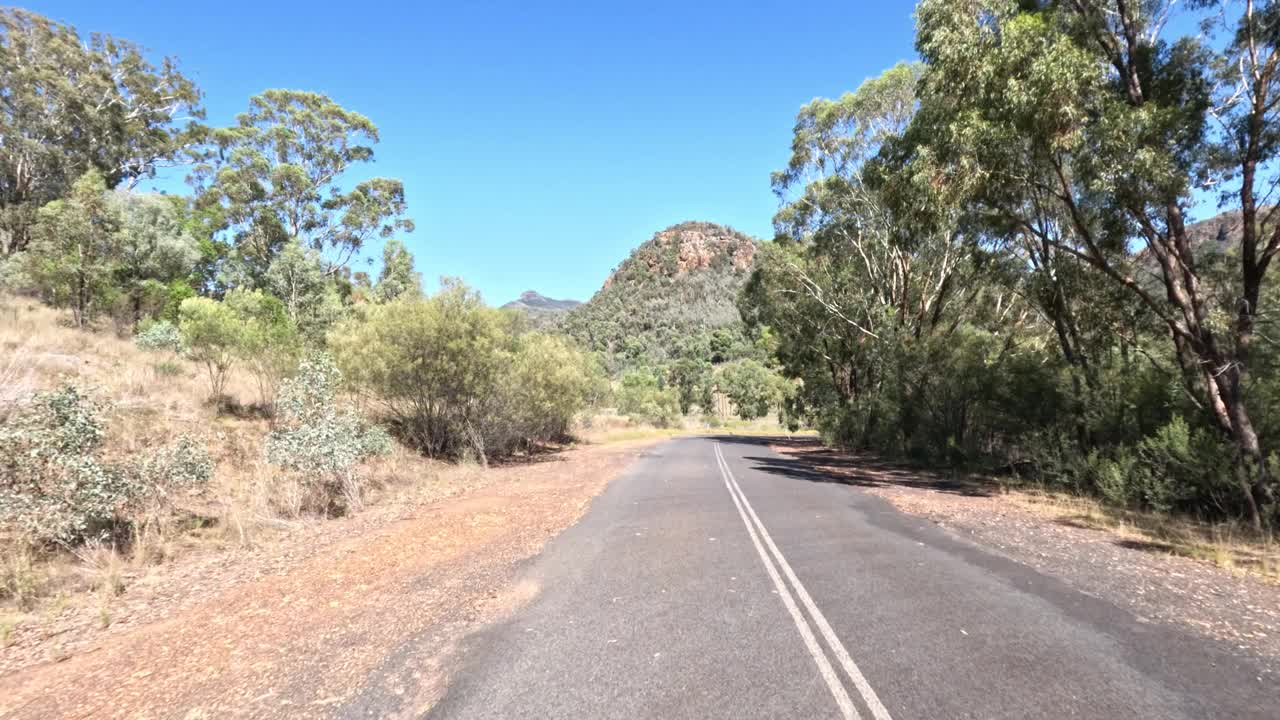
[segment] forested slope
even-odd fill
[[[740,323],[735,299],[754,265],[757,241],[731,228],[706,222],[683,222],[661,231],[633,251],[589,301],[571,311],[563,323],[564,331],[592,350],[604,353],[615,367],[639,363],[654,365],[680,357],[683,347],[701,342],[708,345],[713,331]]]

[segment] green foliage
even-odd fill
[[[248,111],[238,116],[236,125],[211,132],[211,145],[194,168],[191,179],[199,189],[198,207],[216,213],[215,227],[226,233],[238,273],[252,282],[261,278],[286,246],[293,242],[313,251],[334,253],[322,270],[341,267],[372,238],[390,238],[397,232],[413,230],[413,222],[404,216],[406,205],[401,181],[377,177],[353,183],[343,183],[345,172],[373,160],[378,128],[364,115],[345,109],[324,94],[274,88],[250,99]]]
[[[173,302],[173,294],[191,271],[198,258],[196,243],[180,224],[181,208],[171,199],[160,196],[108,191],[101,175],[91,169],[75,183],[67,197],[50,203],[39,210],[28,248],[15,260],[16,284],[34,287],[49,304],[71,309],[76,323],[82,327],[107,310],[114,310],[120,323],[129,328],[143,318],[159,316]]]
[[[236,359],[253,374],[257,385],[261,404],[269,409],[273,404],[278,384],[295,371],[303,348],[302,337],[288,317],[283,303],[277,298],[258,290],[249,291],[239,288],[228,292],[223,301],[238,321],[238,335],[233,353]]]
[[[0,524],[23,533],[33,541],[72,544],[99,537],[117,535],[144,504],[154,505],[186,488],[209,481],[213,465],[204,449],[186,438],[137,462],[112,465],[98,457],[105,435],[101,405],[72,385],[59,390],[36,396],[30,405],[0,429]]]
[[[0,257],[16,253],[27,247],[38,208],[68,195],[77,177],[90,170],[98,173],[107,189],[136,178],[151,176],[159,164],[177,158],[183,148],[199,135],[200,92],[169,57],[155,64],[132,42],[100,33],[81,38],[75,30],[25,9],[0,8],[0,95],[5,98],[0,111],[0,231]]]
[[[15,261],[22,282],[37,288],[45,301],[56,307],[71,309],[77,326],[84,326],[113,302],[119,291],[114,282],[120,254],[121,220],[117,206],[110,202],[102,175],[91,169],[77,180],[66,199],[56,200],[41,208],[31,232],[31,246]]]
[[[134,336],[134,343],[141,349],[155,352],[166,351],[177,353],[181,350],[181,337],[178,327],[166,319],[142,322]]]
[[[185,225],[185,205],[181,200],[160,195],[113,192],[109,198],[120,221],[120,235],[117,250],[114,284],[126,297],[128,321],[135,323],[145,318],[161,316],[170,309],[170,319],[176,318],[176,305],[193,293],[186,280],[198,263],[200,255],[198,244]]]
[[[725,394],[733,405],[738,416],[744,420],[751,420],[768,415],[770,411],[780,409],[785,396],[786,386],[785,381],[775,372],[760,362],[750,359],[731,361],[718,370],[716,378],[717,387]]]
[[[342,382],[342,374],[329,356],[318,354],[302,360],[296,375],[284,383],[279,398],[279,424],[266,441],[266,454],[270,462],[298,473],[314,493],[320,510],[330,512],[342,501],[347,509],[359,508],[362,489],[356,466],[371,456],[389,454],[392,449],[391,439],[381,428],[371,425],[351,409],[342,406],[338,396]]]
[[[749,274],[757,242],[733,229],[707,223],[685,223],[666,229],[635,250],[590,301],[571,310],[561,323],[562,329],[585,348],[602,354],[611,374],[632,367],[658,367],[690,355],[689,346],[702,346],[695,359],[711,361],[710,339],[717,329],[723,329],[724,352],[751,353],[750,344],[743,335],[734,300]]]
[[[188,357],[204,366],[210,382],[211,400],[219,402],[223,396],[227,378],[242,342],[243,330],[236,313],[228,305],[209,298],[197,297],[185,300],[181,303],[179,313],[179,330],[183,347]]]
[[[652,372],[641,370],[633,370],[624,373],[619,382],[615,395],[618,408],[618,412],[638,422],[648,423],[658,427],[673,427],[679,424],[680,412],[680,394],[674,387],[663,387],[659,380]]]
[[[371,306],[363,319],[349,319],[329,336],[338,363],[352,383],[380,403],[392,421],[394,430],[409,444],[431,455],[477,454],[482,457],[501,457],[536,442],[558,439],[566,431],[569,419],[600,392],[596,365],[560,340],[536,335],[519,335],[512,315],[485,306],[477,294],[449,280],[435,297]]]
[[[271,263],[263,279],[266,289],[282,301],[287,315],[302,337],[315,344],[322,342],[329,327],[341,317],[343,308],[333,281],[326,271],[319,252],[294,242],[286,244]]]
[[[400,240],[390,239],[383,246],[383,265],[376,285],[373,289],[373,297],[380,302],[387,302],[404,297],[411,298],[420,297],[422,293],[420,274],[414,270],[414,257]]]

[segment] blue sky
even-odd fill
[[[251,95],[273,86],[319,91],[370,117],[381,129],[376,165],[367,173],[403,179],[417,230],[406,238],[425,277],[460,276],[497,305],[530,288],[554,297],[587,299],[628,252],[658,230],[682,220],[709,220],[767,238],[776,203],[767,178],[786,161],[794,114],[805,101],[847,91],[899,60],[913,58],[911,3],[666,2],[585,4],[548,2],[383,3],[370,0],[330,10],[324,3],[222,0],[218,3],[65,1],[23,4],[85,32],[102,31],[140,43],[157,55],[173,55],[205,92],[210,123],[229,124]],[[160,184],[180,187],[180,170]]]

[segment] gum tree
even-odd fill
[[[1280,247],[1280,225],[1274,222],[1276,174],[1276,45],[1280,8],[1274,3],[1191,3],[1190,8],[1211,32],[1206,38],[1162,38],[1175,4],[1150,0],[1019,2],[1012,0],[926,0],[919,6],[917,46],[927,66],[921,82],[919,123],[928,127],[929,149],[939,169],[933,181],[969,195],[985,213],[1134,298],[1168,337],[1188,394],[1236,450],[1242,504],[1255,527],[1275,500],[1275,480],[1267,474],[1264,446],[1255,427],[1250,375],[1267,269]],[[1220,272],[1215,262],[1198,254],[1188,226],[1197,203],[1196,189],[1217,189],[1223,207],[1239,217],[1241,238],[1237,267]]]
[[[371,240],[413,230],[413,222],[404,215],[407,208],[401,180],[376,177],[347,186],[343,174],[359,165],[373,161],[379,130],[366,116],[347,109],[323,94],[274,88],[251,98],[248,111],[238,116],[236,125],[211,131],[209,146],[204,150],[189,179],[198,190],[198,208],[218,215],[220,232],[226,232],[245,276],[259,280],[279,252],[291,242],[326,254],[326,274],[335,275]]]

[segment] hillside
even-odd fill
[[[605,353],[614,366],[636,361],[662,363],[677,355],[680,347],[710,335],[713,330],[739,322],[736,299],[753,266],[758,241],[731,228],[707,222],[684,222],[660,231],[639,247],[612,273],[599,291],[587,302],[568,313],[562,328],[590,349]]]

